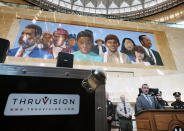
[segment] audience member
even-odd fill
[[[95,53],[91,51],[91,49],[94,45],[93,44],[94,39],[93,41],[93,32],[90,30],[86,30],[79,32],[77,36],[77,42],[79,49],[80,50],[72,53],[74,56],[74,60],[79,61],[90,61],[99,62],[103,62],[103,61],[102,57]]]
[[[132,118],[133,110],[130,104],[126,101],[125,100],[125,96],[123,95],[120,96],[121,101],[122,102],[118,104],[117,109],[117,113],[120,123],[120,125],[121,131],[133,131]]]
[[[115,115],[114,106],[110,100],[109,99],[109,94],[110,93],[106,92],[106,99],[107,113],[107,125],[108,131],[111,131],[111,125],[113,118],[114,120]]]
[[[141,46],[135,46],[134,49],[134,61],[132,61],[132,63],[137,64],[142,64],[148,66],[146,65],[150,65],[150,64],[147,60],[146,52],[145,51],[143,47]]]
[[[129,38],[124,38],[122,42],[122,44],[120,52],[123,53],[127,54],[128,55],[131,62],[134,61],[134,57],[133,59],[134,53],[134,47],[136,46],[133,40]]]
[[[163,100],[162,96],[162,92],[160,90],[156,95],[157,100],[162,107],[167,106],[169,106],[167,101]]]
[[[175,98],[177,100],[172,103],[171,102],[171,106],[174,106],[174,109],[184,109],[184,102],[182,101],[181,100],[181,93],[179,92],[174,92],[173,95]]]
[[[96,39],[98,40],[94,40],[96,41],[94,42],[98,44],[96,45],[92,48],[93,53],[94,51],[95,53],[100,55],[101,54],[107,51],[105,46],[103,46],[104,42],[105,41],[101,39]]]
[[[102,54],[104,62],[116,64],[125,63],[129,63],[129,64],[131,63],[129,58],[128,55],[125,54],[118,51],[118,47],[120,46],[119,40],[117,36],[112,34],[110,34],[106,36],[105,40],[105,44],[108,49],[108,52],[106,52]]]
[[[149,93],[149,88],[148,84],[143,84],[141,90],[142,90],[142,94],[139,96],[138,97],[136,100],[135,109],[136,109],[136,113],[142,111],[142,110],[157,109],[162,109],[162,108],[161,106],[155,98],[154,96],[150,96]]]
[[[148,62],[149,61],[151,65],[163,65],[162,59],[161,58],[159,52],[155,51],[156,50],[151,49],[152,45],[151,40],[145,35],[140,35],[139,38],[139,40],[146,52],[148,58]]]
[[[32,24],[28,25],[27,25],[21,34],[19,39],[18,42],[20,47],[14,48],[8,51],[8,56],[25,57],[39,58],[43,58],[52,59],[53,58],[52,55],[51,55],[47,52],[37,47],[37,45],[39,41],[42,34],[42,30],[40,26]]]

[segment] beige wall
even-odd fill
[[[90,67],[88,62],[74,62],[74,68],[89,69],[100,69],[104,70],[107,74],[107,79],[106,90],[110,92],[110,98],[115,102],[119,102],[119,94],[125,94],[130,102],[135,102],[138,93],[138,89],[142,83],[148,83],[151,88],[159,88],[163,93],[163,98],[169,101],[174,101],[172,94],[175,91],[180,91],[182,94],[182,98],[184,101],[184,89],[182,86],[182,82],[184,79],[184,45],[183,43],[184,39],[183,35],[184,33],[184,29],[173,28],[164,26],[160,26],[151,24],[147,24],[128,22],[123,21],[100,18],[70,15],[57,13],[45,12],[34,10],[16,8],[4,6],[1,6],[0,15],[0,37],[9,39],[12,45],[16,37],[19,28],[18,25],[18,18],[33,19],[37,17],[40,20],[65,23],[69,24],[73,24],[91,26],[118,29],[147,32],[154,34],[157,45],[156,46],[160,53],[163,59],[164,65],[166,65],[162,67],[158,66],[152,66],[148,67],[135,65],[122,65],[104,64],[90,63]],[[10,64],[32,65],[41,66],[48,66],[55,67],[56,63],[56,60],[30,59],[32,58],[21,58],[7,57],[5,63]]]

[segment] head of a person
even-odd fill
[[[179,92],[174,92],[173,95],[175,97],[176,101],[181,101],[181,93]]]
[[[142,84],[142,88],[141,89],[143,94],[147,95],[149,92],[149,88],[148,84]]]
[[[108,48],[110,52],[116,52],[117,51],[119,46],[120,46],[119,40],[117,36],[112,34],[110,34],[106,36],[105,39],[105,44],[107,48]]]
[[[146,53],[143,47],[141,46],[135,46],[134,49],[134,54],[136,59],[140,60],[147,61]]]
[[[79,32],[77,36],[77,42],[79,49],[82,54],[87,54],[91,52],[91,48],[94,46],[93,41],[94,41],[93,38],[93,32],[90,30],[85,30],[80,32]]]
[[[139,40],[142,45],[143,46],[148,49],[150,49],[152,45],[151,40],[145,35],[140,35],[139,38]]]
[[[21,45],[23,49],[29,48],[30,47],[36,44],[39,40],[42,34],[42,30],[40,26],[32,24],[28,25],[27,25],[21,34],[19,40],[18,39],[19,45]]]
[[[97,43],[97,45],[102,46],[100,45],[104,44],[104,40],[100,39],[95,40],[95,43]]]
[[[76,34],[69,34],[68,43],[70,47],[74,47],[76,43]]]
[[[64,44],[68,39],[68,35],[69,37],[68,31],[62,28],[58,28],[56,29],[58,30],[54,31],[53,36],[54,41],[54,45],[59,47],[60,46],[64,45]]]
[[[129,52],[133,51],[135,46],[136,46],[133,40],[129,38],[124,38],[122,42],[121,51],[123,53],[129,54]]]
[[[53,33],[51,31],[47,31],[43,33],[41,39],[41,43],[46,47],[51,45],[53,41]]]
[[[162,92],[160,90],[156,95],[157,99],[160,100],[162,99]]]
[[[126,96],[122,95],[120,97],[121,102],[125,102],[125,97]]]

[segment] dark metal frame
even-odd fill
[[[71,79],[83,79],[88,78],[91,74],[91,70],[74,69],[70,68],[58,67],[48,67],[30,66],[14,65],[2,64],[4,63],[0,64],[0,76],[7,76],[5,77],[12,76],[16,76],[20,77],[24,76],[39,77],[47,77]],[[95,109],[94,107],[95,113],[95,128],[94,126],[95,131],[106,131],[107,126],[106,119],[105,93],[105,85],[99,85],[99,87],[93,92],[95,104]],[[86,93],[88,93],[87,91]]]

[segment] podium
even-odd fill
[[[137,127],[137,131],[172,131],[176,128],[179,127],[183,130],[184,130],[184,110],[178,110],[170,109],[168,110],[144,110],[136,114],[135,113]]]
[[[8,130],[21,131],[42,131],[40,130],[49,131],[54,131],[58,130],[67,131],[106,131],[106,127],[107,125],[106,121],[105,94],[105,84],[98,86],[95,91],[91,92],[87,92],[85,88],[81,84],[84,79],[88,78],[91,74],[91,70],[74,69],[70,68],[58,67],[49,67],[27,66],[12,65],[4,64],[0,64],[0,121],[1,125],[0,129]]]

